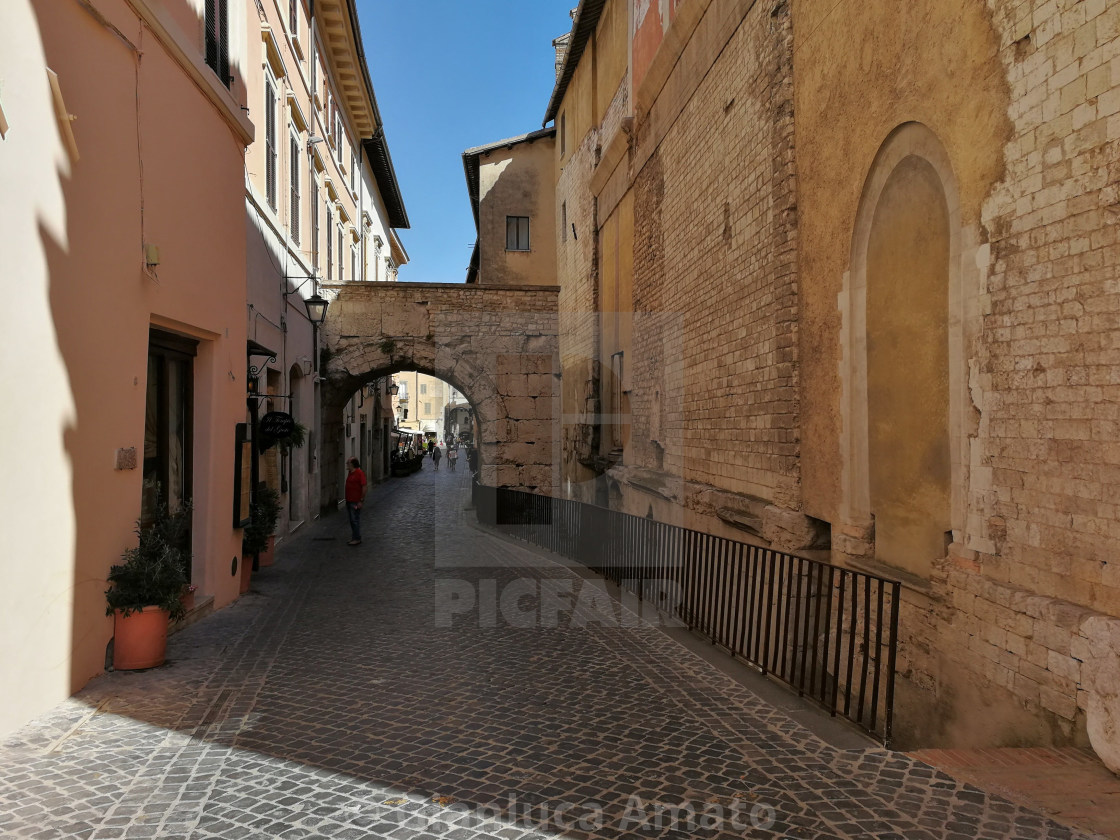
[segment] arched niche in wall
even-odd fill
[[[932,562],[946,554],[950,540],[964,527],[968,457],[964,423],[968,402],[964,336],[962,252],[976,261],[975,232],[962,230],[958,186],[946,151],[932,131],[919,123],[906,123],[893,131],[879,151],[866,179],[853,233],[851,264],[840,299],[843,349],[842,373],[844,433],[843,517],[847,525],[868,534],[867,549],[876,559],[921,577],[928,576]]]

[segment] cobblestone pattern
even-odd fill
[[[1031,812],[958,783],[919,762],[881,749],[837,750],[631,613],[620,613],[600,588],[527,548],[479,531],[464,507],[469,475],[428,470],[372,488],[363,526],[382,538],[355,549],[345,546],[346,523],[338,516],[316,523],[281,548],[277,564],[256,577],[249,597],[172,637],[169,665],[146,673],[110,673],[0,747],[0,833],[11,838],[435,838],[658,837],[861,838],[1030,840],[1084,837]],[[741,806],[740,827],[651,826],[655,803],[679,805],[685,801],[700,810]],[[479,594],[476,606],[453,617],[442,613],[438,593],[450,582]],[[546,592],[571,590],[575,608],[522,621]]]

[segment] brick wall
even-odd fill
[[[642,217],[645,228],[635,258],[635,286],[638,308],[679,314],[685,349],[683,367],[663,399],[682,408],[677,440],[666,441],[665,469],[688,480],[797,505],[797,460],[796,289],[793,150],[789,10],[774,16],[758,7],[743,20],[638,177],[635,189],[656,201],[653,218]],[[654,379],[636,380],[635,389],[645,400],[656,387]],[[665,96],[675,89],[670,78]]]
[[[1120,289],[1115,282],[1120,259],[1120,7],[1098,0],[1078,2],[994,3],[1002,40],[1001,54],[1012,90],[1013,136],[1006,149],[1006,178],[984,205],[984,223],[991,235],[991,263],[985,300],[984,334],[978,357],[988,430],[981,461],[987,468],[974,479],[973,503],[985,576],[1120,615],[1120,564],[1116,560],[1120,523],[1114,488],[1120,480],[1120,351],[1115,338],[1120,324]]]
[[[1027,710],[1042,710],[1064,737],[1080,738],[1098,667],[1089,651],[1094,617],[1120,616],[1120,518],[1114,492],[1120,477],[1120,356],[1116,340],[1120,309],[1118,225],[1120,212],[1120,7],[1102,0],[1009,2],[989,2],[1000,37],[1000,55],[1011,89],[1012,138],[1005,148],[1006,175],[984,204],[982,221],[990,236],[990,266],[982,305],[984,331],[976,349],[976,384],[984,419],[976,450],[969,500],[968,550],[958,552],[946,584],[957,611],[948,634],[955,644],[968,647],[970,667],[1011,693]]]
[[[557,219],[563,215],[561,208],[566,206],[567,227],[556,229],[557,280],[561,290],[559,296],[563,423],[562,430],[563,475],[568,494],[586,501],[595,499],[594,471],[589,465],[598,454],[599,444],[596,422],[600,408],[598,397],[599,369],[598,361],[599,335],[596,252],[598,222],[595,197],[588,187],[602,144],[603,131],[594,126],[582,137],[575,136],[575,121],[571,119],[564,155],[558,154],[556,195]],[[590,93],[577,80],[573,85],[573,96]],[[589,72],[584,62],[576,74]]]

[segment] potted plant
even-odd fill
[[[294,448],[302,448],[306,443],[308,432],[308,427],[297,421],[293,423],[292,431],[287,437],[276,439],[282,451],[286,453],[290,452]]]
[[[256,492],[250,506],[250,520],[243,533],[241,591],[242,595],[247,591],[251,572],[251,564],[246,560],[250,557],[259,557],[267,551],[270,555],[274,542],[273,535],[278,522],[281,509],[279,492],[265,485],[261,485]]]
[[[189,613],[194,609],[197,587],[192,584],[185,584],[182,590],[181,599],[183,607],[185,613]]]
[[[187,580],[186,571],[191,555],[184,547],[190,521],[190,503],[185,503],[174,513],[165,510],[162,504],[157,503],[157,515],[147,528],[137,521],[138,544],[122,553],[122,563],[113,565],[108,576],[110,587],[106,590],[107,606],[106,614],[114,616],[113,667],[118,670],[134,670],[155,667],[165,662],[167,632],[170,620],[180,620],[185,614],[182,596]]]

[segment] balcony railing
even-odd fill
[[[782,681],[836,715],[849,719],[889,747],[891,741],[900,596],[900,583],[839,566],[575,501],[501,488],[486,487],[475,483],[473,493],[479,521],[582,564],[696,630],[737,658]]]

